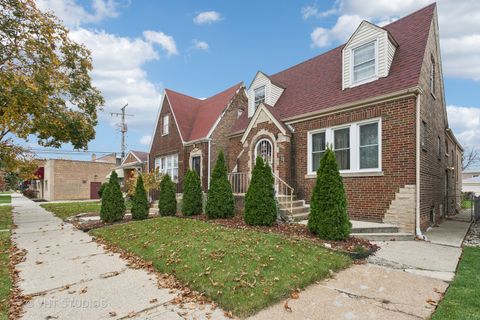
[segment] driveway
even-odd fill
[[[426,319],[430,317],[453,277],[462,252],[461,245],[470,225],[468,222],[447,221],[438,228],[434,228],[426,234],[430,241],[395,241],[375,242],[381,247],[364,265],[356,265],[314,285],[301,292],[299,298],[286,300],[260,312],[250,319],[347,319]]]
[[[121,259],[119,255],[107,252],[101,247],[87,234],[75,229],[69,224],[65,224],[35,203],[24,197],[18,196],[11,199],[14,207],[13,219],[18,228],[13,231],[12,239],[20,249],[27,249],[26,260],[17,265],[21,280],[18,284],[23,293],[33,297],[24,307],[23,319],[118,319],[123,318],[154,319],[182,319],[186,318],[207,319],[221,319],[225,316],[222,310],[208,305],[187,304],[183,305],[171,303],[181,292],[162,287],[157,276],[142,270],[130,268],[125,260]]]

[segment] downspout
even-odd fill
[[[208,164],[207,168],[208,173],[207,182],[207,189],[211,188],[210,187],[210,180],[211,162],[211,140],[209,137],[208,142]]]
[[[416,97],[416,200],[415,202],[416,206],[415,211],[416,215],[415,220],[415,233],[417,238],[423,240],[427,240],[426,236],[422,234],[421,228],[420,213],[420,182],[421,148],[420,144],[421,142],[421,114],[420,101],[421,93],[418,93]]]

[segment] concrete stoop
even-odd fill
[[[283,215],[290,215],[290,209],[292,213],[293,220],[297,222],[303,220],[308,219],[310,208],[309,206],[305,204],[305,200],[298,200],[294,194],[292,198],[293,200],[290,205],[290,197],[286,196],[278,196],[277,198],[280,206],[280,210]]]
[[[391,203],[385,215],[384,222],[398,226],[399,231],[407,233],[415,228],[415,209],[416,185],[406,185],[400,189],[395,195],[395,199]]]
[[[392,224],[384,223],[380,223],[360,221],[352,220],[352,231],[351,235],[355,237],[361,238],[372,241],[406,241],[414,239],[414,235],[410,233],[400,232],[399,227]]]

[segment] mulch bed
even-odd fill
[[[348,252],[357,252],[358,247],[362,247],[371,254],[379,248],[377,245],[371,243],[367,240],[350,236],[347,240],[341,241],[332,241],[320,239],[316,235],[309,231],[306,225],[295,223],[276,224],[270,227],[266,226],[251,226],[246,224],[243,219],[243,216],[237,215],[229,219],[221,219],[209,220],[206,215],[202,214],[197,216],[187,217],[190,218],[217,224],[230,228],[239,229],[248,229],[263,232],[269,232],[281,234],[290,237],[294,237],[299,239],[313,241],[324,245],[325,246],[336,250]]]
[[[179,218],[193,219],[216,224],[229,228],[238,229],[247,229],[262,232],[277,233],[289,237],[294,237],[298,239],[307,240],[324,245],[324,246],[336,250],[354,254],[351,257],[358,258],[364,258],[373,253],[380,247],[371,243],[367,240],[350,236],[347,240],[341,241],[334,241],[322,240],[308,230],[307,226],[302,224],[292,223],[276,224],[270,227],[266,226],[250,226],[245,223],[242,215],[237,215],[229,219],[221,219],[209,220],[205,214],[195,216],[187,217],[177,214]],[[94,229],[117,224],[127,223],[131,221],[132,217],[125,217],[123,220],[111,223],[106,223],[100,220],[96,221],[80,221],[77,216],[67,221],[80,230],[87,232]],[[98,215],[99,214],[83,214],[81,217]],[[159,217],[157,216],[150,216],[149,219]],[[363,248],[361,252],[358,252],[359,248]]]

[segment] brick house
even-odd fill
[[[36,173],[37,179],[30,181],[30,188],[35,194],[36,198],[49,201],[64,200],[76,200],[99,199],[98,192],[101,184],[108,181],[107,177],[116,166],[116,162],[85,161],[61,159],[48,159],[40,164]]]
[[[290,216],[304,218],[308,215],[308,206],[321,156],[329,145],[335,152],[348,197],[348,211],[352,219],[393,223],[402,231],[419,235],[428,227],[439,222],[448,214],[454,214],[459,206],[462,148],[448,126],[440,51],[436,5],[432,4],[384,27],[363,21],[345,44],[273,75],[257,72],[253,80],[247,88],[239,85],[203,101],[166,90],[163,99],[150,152],[149,168],[160,167],[161,158],[169,154],[178,155],[178,177],[189,167],[194,167],[192,151],[209,159],[202,172],[204,190],[208,184],[209,170],[215,158],[207,150],[212,146],[216,153],[221,148],[225,150],[232,187],[236,193],[244,193],[247,186],[242,182],[249,179],[256,156],[261,156],[270,163],[275,177],[277,193],[282,199],[282,212]],[[214,114],[206,109],[214,107],[208,101],[227,92],[231,92]],[[173,114],[174,121],[166,120],[172,132],[162,137],[163,119]],[[208,125],[198,118],[201,109],[217,120],[209,119]],[[200,131],[213,134],[190,135]]]
[[[147,152],[137,151],[133,150],[129,151],[120,164],[116,169],[121,187],[124,187],[127,181],[132,177],[136,176],[137,173],[147,172],[148,154]]]

